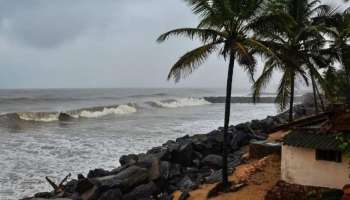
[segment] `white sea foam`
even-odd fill
[[[138,105],[130,103],[126,104],[111,106],[101,106],[97,107],[83,108],[78,110],[74,110],[63,112],[66,114],[74,118],[97,118],[109,115],[121,115],[134,113],[138,111]],[[157,100],[149,102],[153,107],[170,108],[175,108],[197,106],[201,106],[211,104],[211,103],[202,98],[194,98],[191,97],[187,98],[181,98],[165,100]],[[60,112],[22,112],[20,113],[11,113],[17,115],[21,120],[37,122],[50,122],[59,121],[60,116]]]
[[[22,120],[28,121],[43,122],[50,122],[57,121],[58,119],[59,113],[42,113],[28,112],[24,112],[22,113],[18,113],[18,117]]]
[[[137,112],[137,109],[135,107],[128,105],[120,105],[116,107],[104,108],[103,109],[99,111],[83,110],[80,112],[78,116],[80,117],[87,118],[96,118],[108,115],[117,114],[115,115],[120,115],[133,113]]]
[[[111,107],[89,108],[73,111],[69,111],[65,114],[69,115],[74,118],[96,118],[108,115],[120,115],[133,113],[137,112],[137,108],[132,105],[117,105],[119,106]],[[60,113],[58,112],[19,112],[21,113],[16,113],[19,118],[20,119],[25,121],[42,122],[51,122],[58,121],[59,119]]]
[[[168,108],[175,108],[193,106],[199,106],[211,104],[211,103],[202,98],[180,98],[178,99],[177,99],[169,101],[154,101],[155,104],[161,107]]]

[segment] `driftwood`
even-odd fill
[[[49,184],[53,187],[55,193],[59,193],[64,191],[64,184],[68,179],[69,178],[71,177],[71,173],[69,173],[58,185],[54,182],[48,177],[46,176],[45,178]]]

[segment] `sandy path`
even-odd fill
[[[246,180],[247,185],[236,192],[222,194],[214,198],[209,198],[212,200],[263,200],[268,190],[272,188],[280,178],[280,157],[275,155],[271,155],[261,160],[254,160],[250,161],[246,164],[239,166],[236,170],[234,174],[230,177],[230,181]],[[214,184],[206,184],[208,185],[203,185],[198,189],[190,193],[189,200],[207,200],[207,195],[210,190],[216,185]],[[174,200],[178,199],[181,193],[177,191],[174,195]]]

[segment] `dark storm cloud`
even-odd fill
[[[185,39],[174,39],[160,45],[155,42],[156,38],[162,33],[171,29],[181,27],[191,27],[197,25],[197,17],[192,14],[190,8],[181,0],[0,0],[0,87],[14,88],[23,87],[35,88],[52,87],[167,87],[173,87],[175,83],[166,81],[166,76],[171,65],[184,53],[199,44]],[[214,55],[195,73],[177,85],[181,87],[224,87],[226,76],[226,62]],[[237,68],[234,79],[234,87],[249,90],[250,84],[245,73]]]
[[[175,8],[184,3],[177,0],[82,0],[0,0],[0,33],[2,36],[27,45],[42,48],[52,48],[73,40],[89,31],[98,31],[103,32],[107,28],[112,27],[120,31],[142,31],[150,25],[146,23],[161,21],[163,16],[157,16],[157,14],[165,14],[163,9],[169,8],[175,6],[173,11],[178,10]],[[139,22],[139,24],[133,24],[133,22]],[[142,24],[143,18],[145,23]],[[170,20],[173,17],[169,16]]]
[[[103,31],[103,29],[109,26],[113,26],[112,22],[121,22],[114,27],[119,31],[127,30],[132,31],[139,30],[143,30],[150,24],[142,24],[142,18],[153,18],[153,22],[160,22],[159,18],[167,17],[171,19],[171,16],[160,16],[156,14],[162,14],[161,9],[171,8],[175,9],[167,13],[176,12],[179,5],[184,3],[179,0],[0,0],[0,35],[7,38],[26,45],[42,48],[52,48],[73,40],[88,31],[98,30]],[[331,3],[336,6],[342,4],[341,1],[333,1],[325,0],[324,2]],[[140,24],[132,24],[132,18],[139,18]],[[128,16],[130,13],[134,16]],[[177,11],[183,12],[182,9]]]
[[[48,48],[55,47],[69,41],[73,40],[80,35],[91,28],[102,28],[105,19],[108,18],[111,12],[114,2],[106,0],[101,1],[77,0],[58,0],[54,1],[38,0],[2,0],[0,3],[0,20],[1,24],[0,28],[0,32],[3,36],[24,44],[42,48]]]

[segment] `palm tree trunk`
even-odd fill
[[[290,98],[290,102],[289,117],[289,122],[292,122],[293,120],[294,108],[293,110],[294,102],[294,91],[295,79],[294,72],[295,71],[291,72],[290,77],[291,75],[290,79],[291,77],[291,85]]]
[[[319,112],[317,97],[316,84],[315,78],[314,77],[312,73],[311,75],[312,85],[313,91],[313,95],[315,110],[315,114],[318,114]]]
[[[228,154],[228,145],[229,135],[228,131],[230,118],[231,96],[232,88],[232,81],[233,73],[235,58],[234,52],[231,52],[228,70],[227,82],[226,91],[225,115],[224,124],[224,137],[222,149],[223,151],[223,161],[222,166],[223,164],[222,171],[222,180],[223,186],[228,186],[228,164],[227,160]]]
[[[345,89],[349,90],[350,88],[350,71],[348,68],[346,71],[346,79],[347,83],[346,84],[346,88]],[[348,93],[347,92],[346,98],[346,102],[344,103],[350,104],[350,94]]]
[[[317,85],[315,85],[315,88],[317,95],[319,98],[322,110],[323,111],[325,111],[325,105],[322,97],[319,90]]]

